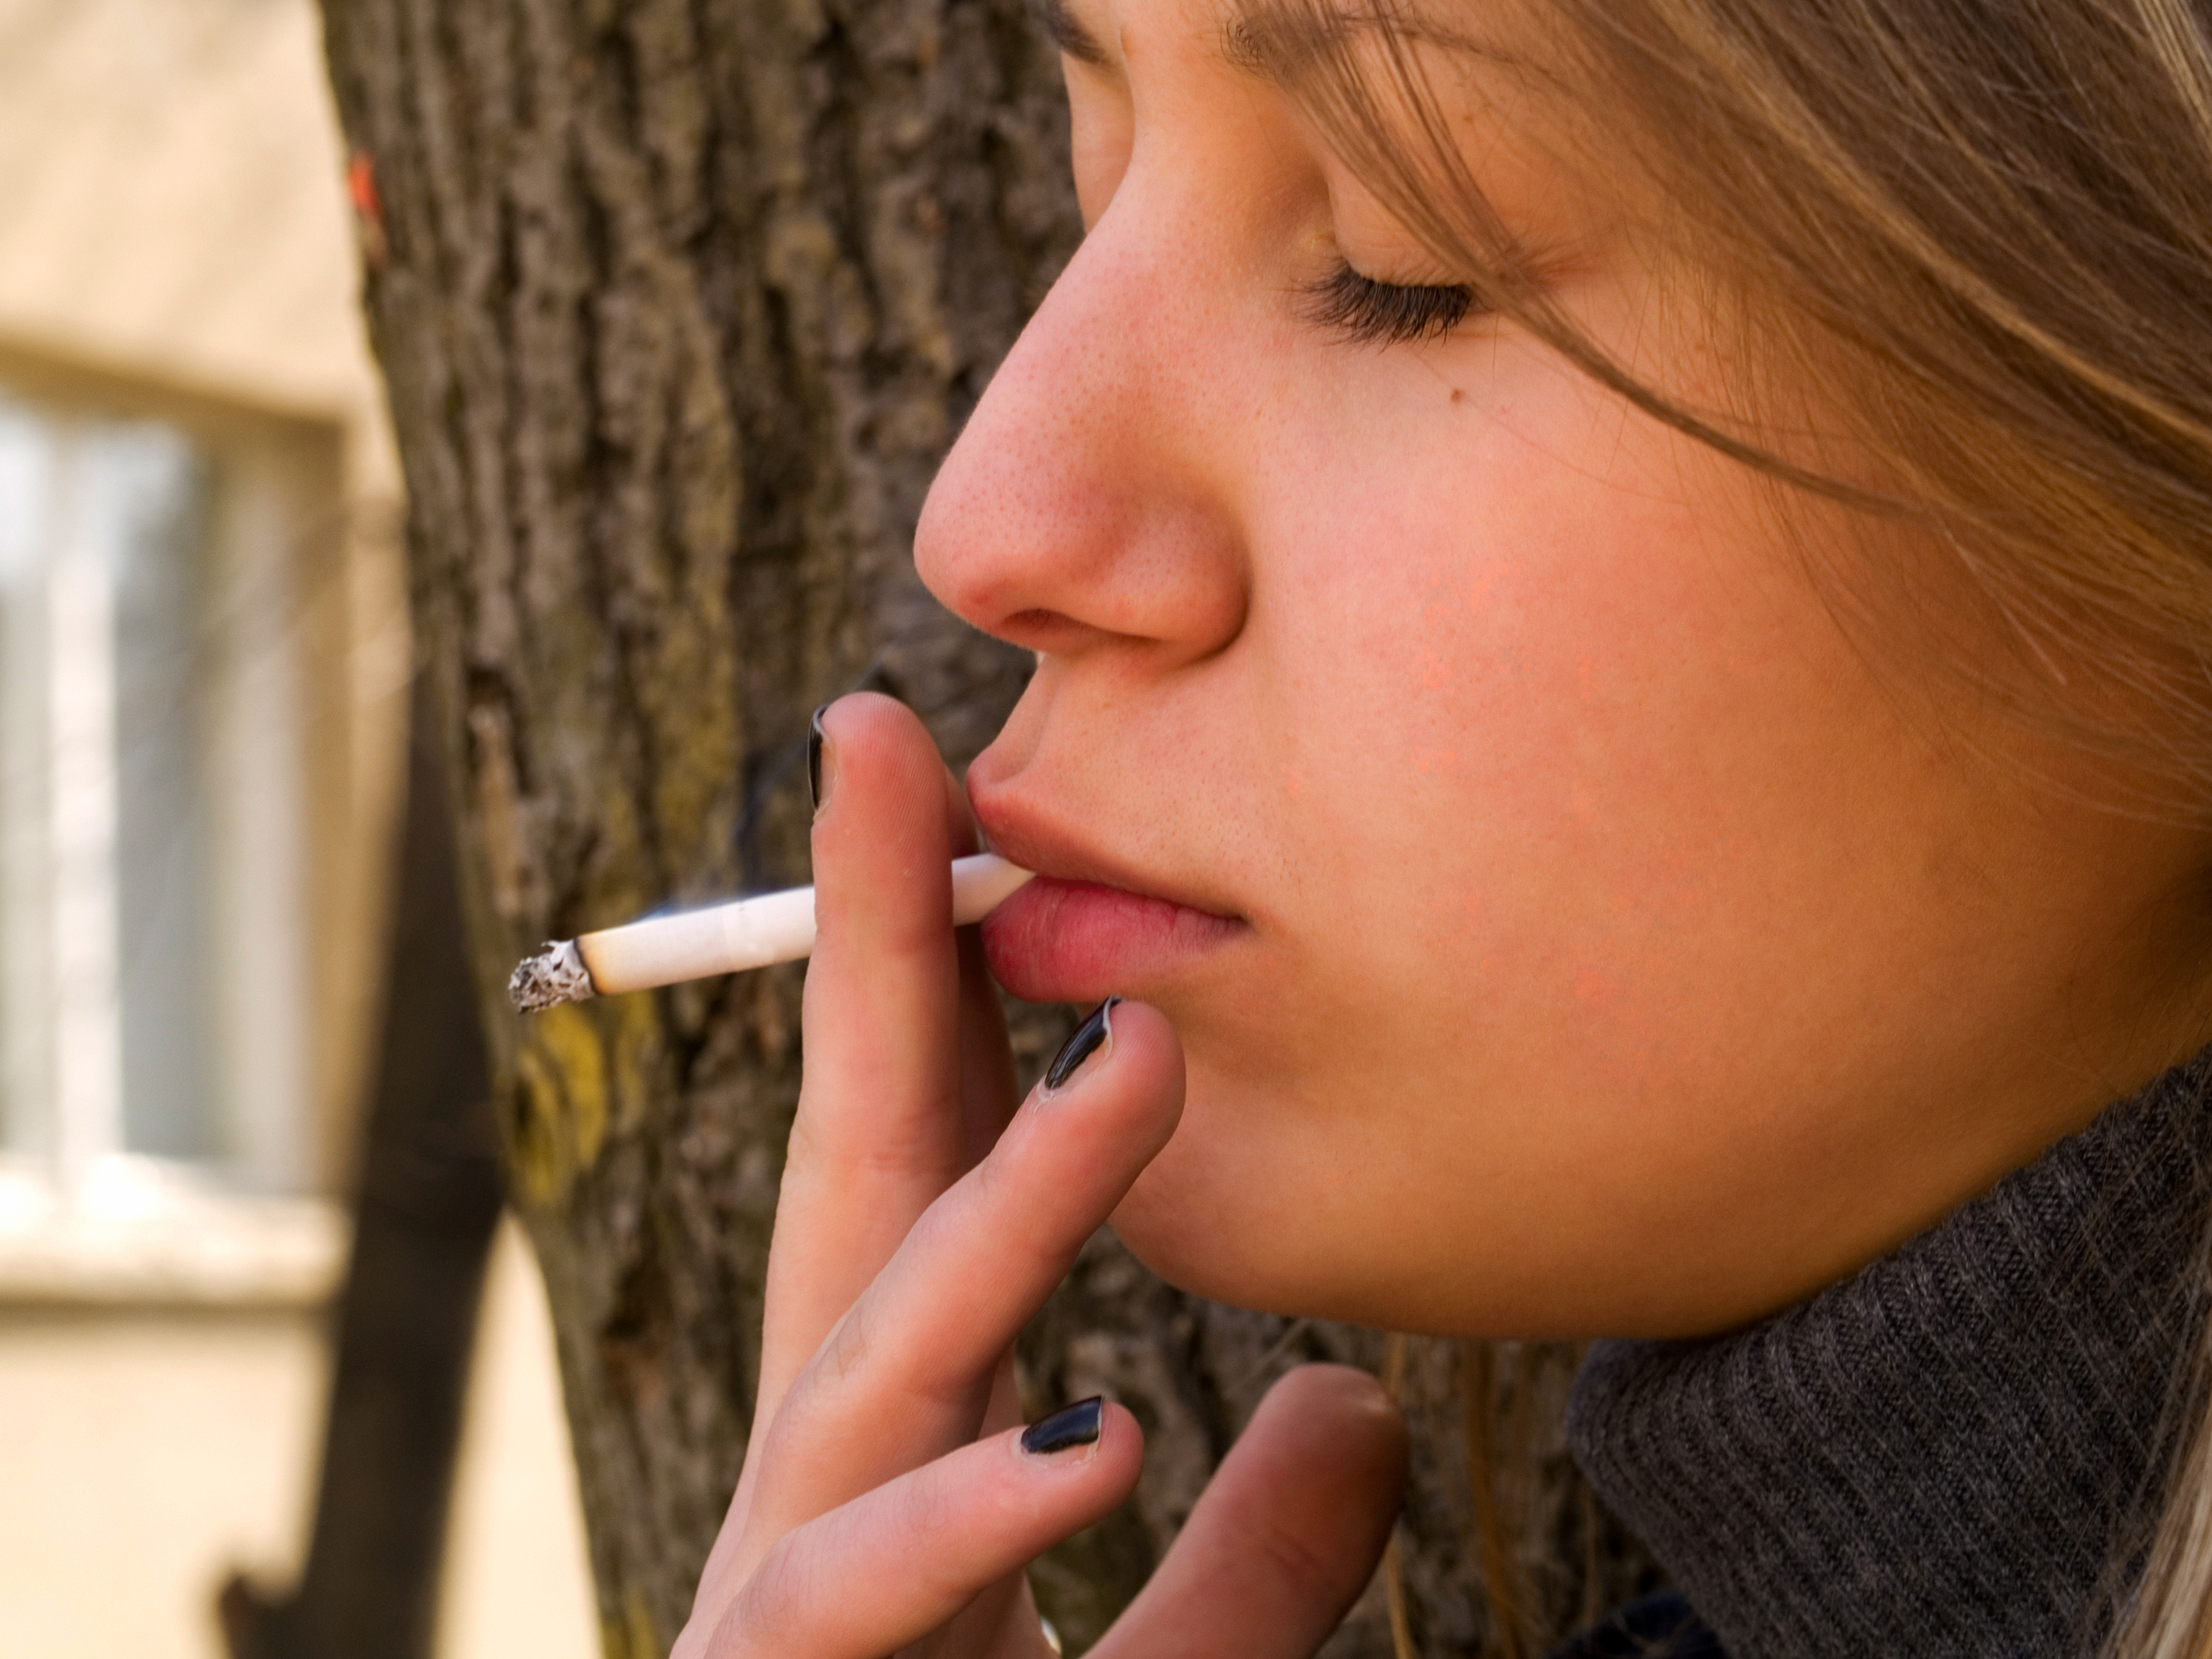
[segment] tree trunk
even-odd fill
[[[410,489],[414,613],[443,706],[465,854],[466,900],[510,1183],[548,1282],[609,1655],[665,1653],[735,1481],[752,1403],[763,1258],[799,1072],[797,967],[514,1018],[502,982],[526,948],[653,908],[806,878],[805,716],[828,696],[872,684],[914,705],[958,767],[986,742],[1021,686],[1025,659],[947,617],[917,584],[909,540],[925,489],[951,438],[1079,236],[1057,62],[1017,0],[325,0],[328,55],[356,164],[372,334],[386,375]],[[1140,1414],[1152,1437],[1146,1484],[1131,1508],[1039,1569],[1041,1598],[1069,1637],[1086,1642],[1146,1571],[1269,1375],[1313,1353],[1380,1362],[1380,1338],[1210,1307],[1161,1287],[1103,1236],[1023,1349],[1037,1404],[1105,1384]],[[1458,1351],[1419,1344],[1406,1372],[1423,1459],[1401,1571],[1414,1632],[1431,1651],[1510,1651],[1464,1565],[1474,1500],[1460,1420]],[[1642,1571],[1556,1455],[1559,1352],[1490,1354],[1486,1387],[1515,1401],[1534,1455],[1509,1454],[1547,1571],[1530,1576],[1522,1617],[1548,1626]],[[1017,1040],[1032,1067],[1066,1027],[1064,1012],[1018,1011]],[[1338,1638],[1337,1652],[1388,1651],[1379,1603]]]

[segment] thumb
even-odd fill
[[[1310,1659],[1370,1582],[1398,1514],[1407,1474],[1407,1440],[1403,1420],[1373,1376],[1347,1367],[1316,1364],[1296,1370],[1273,1388],[1205,1492],[1170,1551],[1139,1597],[1091,1653],[1100,1659]]]

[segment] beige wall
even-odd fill
[[[355,304],[356,254],[312,0],[0,0],[0,387],[66,407],[165,417],[275,468],[314,582],[298,617],[305,661],[302,763],[314,858],[302,898],[313,927],[309,1097],[301,1102],[314,1188],[342,1191],[373,1019],[409,659],[398,557],[398,471]],[[343,1266],[343,1219],[326,1203],[267,1204],[204,1196],[191,1208],[126,1214],[0,1183],[0,1592],[8,1651],[52,1659],[204,1659],[218,1652],[209,1601],[222,1572],[241,1565],[281,1577],[295,1565],[318,1446],[325,1362],[320,1314]],[[595,1629],[543,1302],[528,1256],[510,1231],[501,1236],[472,1389],[440,1647],[446,1659],[582,1659]]]
[[[293,1312],[134,1314],[0,1309],[0,1589],[10,1650],[27,1656],[131,1655],[197,1659],[220,1651],[211,1625],[210,1572],[226,1561],[290,1565],[310,1470],[298,1450],[319,1408],[324,1373],[321,1346],[307,1320]]]
[[[340,181],[340,147],[322,76],[314,7],[295,0],[0,0],[0,327],[77,358],[161,375],[270,409],[356,422],[362,486],[389,494],[396,477],[372,414],[378,398],[358,323],[349,307],[331,302],[352,289],[354,255]]]
[[[222,1652],[211,1613],[214,1586],[234,1567],[283,1583],[297,1570],[327,1365],[319,1322],[310,1311],[281,1306],[105,1309],[0,1306],[0,1619],[6,1652],[31,1659],[215,1659]],[[511,1226],[500,1237],[472,1381],[438,1646],[443,1659],[588,1659],[595,1627],[550,1348],[544,1301],[526,1247]]]

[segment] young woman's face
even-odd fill
[[[1699,1332],[1775,1307],[1869,1259],[2087,1118],[2202,1036],[2161,975],[2163,914],[2205,854],[2197,836],[2076,803],[2109,791],[2090,762],[2028,742],[1912,676],[1871,669],[1805,573],[1802,534],[1838,523],[1801,504],[1784,526],[1769,485],[1603,392],[1513,325],[1473,316],[1440,339],[1362,343],[1315,319],[1316,287],[1447,281],[1353,179],[1205,0],[1069,0],[1074,153],[1089,238],[994,381],[929,498],[917,547],[924,578],[963,617],[1040,653],[1033,684],[969,786],[994,844],[1043,874],[986,927],[994,970],[1020,996],[1079,1001],[1120,992],[1165,1010],[1186,1044],[1190,1097],[1179,1133],[1116,1218],[1131,1246],[1172,1280],[1234,1302],[1412,1328],[1496,1334]],[[1468,167],[1580,325],[1653,382],[1695,396],[1705,319],[1632,244],[1619,203],[1554,161],[1508,38],[1451,66]],[[1480,0],[1466,0],[1454,28],[1486,27]]]

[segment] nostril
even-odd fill
[[[1063,611],[1039,607],[1025,611],[1008,611],[987,626],[987,633],[994,633],[1009,644],[1053,654],[1068,654],[1118,635]]]
[[[987,631],[1016,645],[1035,652],[1064,653],[1079,648],[1083,643],[1099,637],[1099,630],[1057,609],[1038,607],[1003,613],[987,625]]]

